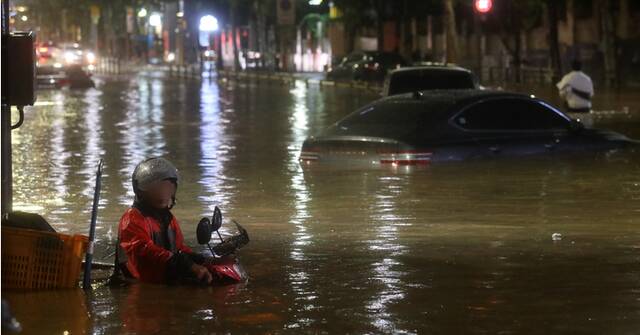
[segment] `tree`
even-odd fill
[[[446,61],[449,63],[454,63],[458,61],[458,48],[456,24],[456,18],[454,8],[453,0],[445,0],[444,5],[446,37]]]
[[[344,25],[345,29],[346,47],[347,45],[346,52],[349,53],[353,51],[358,28],[370,26],[373,26],[375,18],[371,11],[370,2],[366,0],[336,0],[334,5],[341,9],[342,15],[340,19]]]
[[[617,48],[617,37],[614,23],[612,2],[609,0],[596,0],[595,6],[599,13],[599,24],[601,32],[601,43],[604,54],[604,59],[605,81],[608,85],[618,85],[618,73],[616,52]]]
[[[503,46],[511,57],[514,70],[515,81],[520,82],[522,78],[521,71],[524,62],[522,52],[522,34],[529,31],[538,24],[542,16],[543,2],[548,0],[519,0],[520,1],[507,1],[495,3],[491,20],[491,24],[495,26],[500,35]],[[555,0],[549,0],[550,1],[555,2]]]
[[[547,0],[547,6],[549,22],[549,48],[551,64],[552,74],[552,81],[557,82],[560,78],[562,72],[561,63],[559,42],[558,35],[558,2],[555,0]]]
[[[231,28],[231,32],[230,39],[231,37],[234,58],[233,67],[234,71],[239,71],[241,68],[239,60],[239,55],[237,41],[238,38],[237,33],[238,26],[237,25],[237,15],[238,1],[231,0],[229,6],[229,15]]]

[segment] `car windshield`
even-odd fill
[[[337,123],[332,128],[330,132],[336,135],[370,136],[379,137],[385,137],[397,139],[401,139],[416,130],[419,124],[423,122],[428,111],[440,110],[442,108],[433,104],[426,104],[422,102],[403,100],[405,101],[389,101],[383,103],[367,106],[353,113]]]
[[[548,107],[546,104],[535,101],[518,98],[503,98],[499,99],[493,99],[475,104],[456,116],[454,121],[462,128],[471,130],[488,131],[486,130],[499,131],[549,130],[565,130],[570,126],[569,121]]]
[[[475,82],[472,74],[462,71],[442,71],[437,70],[433,71],[404,71],[393,74],[389,86],[389,95],[406,93],[416,91],[442,89],[471,89],[475,88]]]

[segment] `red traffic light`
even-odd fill
[[[475,0],[474,4],[476,11],[483,14],[487,13],[491,10],[492,6],[492,0]]]

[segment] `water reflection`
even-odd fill
[[[24,334],[41,334],[45,333],[54,334],[85,334],[91,331],[91,321],[83,291],[79,289],[70,289],[68,290],[56,291],[14,292],[7,293],[3,290],[3,300],[7,299],[13,313],[21,324]],[[64,302],[64,308],[61,308],[61,302]]]
[[[53,192],[49,198],[53,201],[52,207],[57,208],[50,212],[58,215],[52,217],[51,222],[61,231],[67,231],[69,227],[64,227],[67,223],[57,217],[61,214],[68,213],[66,199],[68,195],[68,186],[67,179],[69,167],[66,161],[71,157],[72,153],[66,148],[65,141],[67,134],[67,111],[65,107],[66,97],[63,93],[59,92],[53,97],[56,102],[52,110],[52,117],[50,146],[49,150],[50,154],[50,169],[48,177],[48,182],[53,186]]]
[[[119,144],[124,150],[122,159],[123,165],[120,171],[122,188],[128,192],[120,197],[119,204],[124,205],[130,205],[134,195],[130,182],[130,177],[136,165],[144,159],[150,157],[165,156],[167,153],[165,149],[166,143],[166,138],[162,132],[164,126],[163,121],[165,111],[163,107],[164,97],[164,82],[160,79],[149,79],[139,78],[135,87],[127,93],[124,118],[118,125],[120,136]]]
[[[233,145],[228,143],[229,137],[225,136],[227,123],[226,116],[234,111],[224,105],[220,98],[219,88],[216,82],[204,81],[201,84],[200,95],[200,145],[201,157],[199,163],[202,176],[198,181],[202,186],[205,193],[199,196],[199,200],[208,207],[207,214],[212,213],[215,205],[225,208],[228,203],[229,193],[225,186],[224,180],[225,176],[223,172],[224,164],[232,157]]]
[[[406,247],[400,244],[398,229],[404,225],[411,225],[406,222],[408,218],[397,215],[396,211],[401,207],[397,200],[402,198],[402,191],[408,185],[404,185],[405,178],[394,176],[389,177],[381,177],[376,184],[377,188],[373,196],[374,198],[368,211],[372,215],[370,219],[373,226],[372,232],[375,236],[367,242],[368,248],[381,259],[372,263],[372,273],[370,277],[373,281],[372,285],[378,288],[378,292],[366,306],[371,318],[371,322],[380,332],[391,333],[405,333],[396,322],[397,318],[390,310],[393,305],[402,301],[405,297],[405,293],[402,287],[404,272],[397,269],[403,267],[398,257],[406,253]]]
[[[290,329],[302,328],[310,325],[315,320],[308,315],[316,308],[315,302],[317,294],[309,283],[313,280],[307,269],[314,261],[306,256],[307,247],[312,244],[313,237],[307,226],[311,216],[308,210],[308,204],[310,200],[310,195],[305,183],[303,172],[298,162],[300,144],[307,137],[308,125],[307,89],[303,82],[295,81],[295,87],[289,91],[293,99],[293,106],[289,120],[291,136],[287,149],[288,153],[288,162],[287,167],[290,172],[290,187],[293,198],[293,213],[289,220],[294,227],[290,257],[292,261],[288,277],[292,290],[296,295],[294,302],[292,320],[285,326]]]
[[[102,111],[101,100],[102,92],[98,90],[92,89],[85,92],[83,100],[85,105],[81,108],[84,110],[84,127],[83,131],[85,148],[83,153],[82,166],[79,173],[83,176],[85,186],[82,192],[84,196],[90,199],[93,197],[95,185],[95,175],[98,161],[104,157],[105,151],[103,147]],[[102,208],[109,203],[104,199],[100,204]]]

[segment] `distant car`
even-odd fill
[[[319,136],[309,138],[303,143],[300,160],[307,163],[333,162],[341,164],[349,163],[375,165],[416,165],[483,158],[511,157],[537,155],[559,155],[573,153],[588,153],[623,148],[638,148],[640,143],[615,132],[585,128],[578,122],[572,120],[556,108],[539,99],[522,94],[476,90],[439,90],[418,92],[382,98],[354,112],[330,127]]]
[[[61,46],[63,54],[64,65],[66,66],[79,65],[83,65],[85,60],[84,59],[84,52],[78,43],[62,43]]]
[[[81,65],[73,65],[65,68],[66,80],[69,86],[69,88],[74,89],[91,88],[96,86],[91,78],[91,74],[87,72],[83,69]]]
[[[50,67],[59,69],[63,67],[63,53],[61,48],[56,44],[52,42],[44,42],[40,43],[36,49],[37,67],[45,68]]]
[[[82,48],[79,43],[62,43],[57,46],[61,50],[56,58],[58,63],[62,65],[62,67],[66,67],[79,65],[88,68],[89,70],[93,70],[97,60],[94,52],[90,50]]]
[[[203,61],[208,61],[215,62],[217,58],[217,55],[215,50],[211,49],[203,49],[202,52],[201,56]]]
[[[432,65],[428,66],[416,66],[401,68],[390,72],[387,76],[384,83],[382,95],[386,96],[426,90],[447,89],[478,89],[480,86],[477,78],[472,71],[461,67],[450,65]]]
[[[398,54],[386,52],[368,51],[366,52],[355,52],[343,58],[341,62],[330,70],[327,74],[327,79],[332,79],[375,81],[382,81],[385,77],[388,71],[402,67],[407,65],[406,61]]]
[[[67,75],[63,69],[59,67],[49,66],[38,66],[36,69],[36,83],[38,88],[60,88],[64,86],[68,83],[67,79]]]

